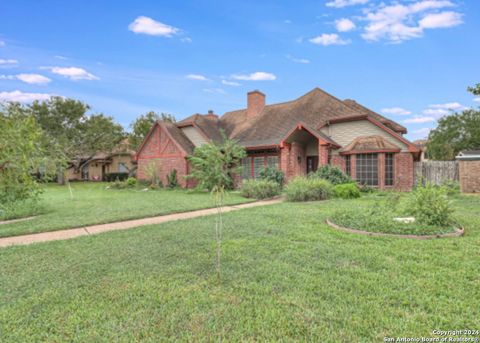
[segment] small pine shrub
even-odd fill
[[[277,182],[270,180],[245,180],[242,185],[241,193],[243,197],[250,198],[261,199],[270,198],[280,194],[281,190],[281,186]]]
[[[283,187],[284,181],[284,173],[280,170],[276,168],[272,167],[266,167],[261,170],[259,174],[260,178],[261,179],[266,180],[273,181],[277,183],[282,187]]]
[[[361,195],[360,191],[356,183],[350,183],[346,184],[339,184],[335,186],[334,187],[334,193],[336,197],[344,199],[350,199],[359,198]]]
[[[288,201],[306,201],[323,200],[327,199],[331,196],[333,192],[332,188],[332,184],[328,181],[324,179],[300,177],[296,177],[296,178],[289,182],[286,188],[286,195]]]
[[[127,186],[127,187],[132,188],[137,186],[137,182],[136,178],[132,177],[129,177],[125,182]]]
[[[179,186],[177,178],[177,171],[178,170],[174,169],[167,175],[167,184],[169,188],[175,188]]]
[[[411,194],[409,204],[409,210],[416,220],[422,224],[444,226],[450,225],[452,221],[451,214],[454,212],[448,199],[446,190],[442,187],[437,187],[428,183],[426,185],[417,187]]]
[[[354,181],[350,177],[343,172],[340,168],[333,166],[329,165],[325,165],[318,168],[317,171],[310,173],[309,176],[311,178],[315,178],[328,180],[331,184],[335,185],[348,183],[352,183]]]

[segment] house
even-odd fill
[[[190,166],[186,158],[193,152],[194,148],[210,141],[218,141],[222,139],[221,131],[244,147],[248,155],[242,162],[242,174],[236,178],[257,178],[262,167],[269,166],[281,169],[285,174],[287,181],[298,175],[305,175],[316,170],[319,166],[329,164],[337,166],[360,183],[376,187],[410,191],[413,185],[413,162],[420,158],[420,149],[402,136],[407,132],[406,128],[361,105],[353,100],[340,100],[317,87],[306,94],[292,101],[267,105],[265,94],[257,90],[247,93],[247,108],[226,113],[220,117],[211,111],[206,115],[195,114],[177,123],[158,122],[153,126],[137,153],[138,169],[137,177],[141,179],[147,178],[146,168],[153,163],[163,182],[170,171],[176,168],[181,186],[191,187],[194,182],[185,180],[183,176],[188,175]]]
[[[420,157],[420,161],[428,161],[429,159],[427,148],[427,146],[428,140],[424,139],[420,139],[420,140],[413,141],[413,145],[414,143],[421,151]]]
[[[456,158],[459,162],[459,172],[460,188],[462,192],[467,193],[480,193],[480,148],[478,149],[461,151]]]
[[[104,181],[109,178],[108,175],[114,175],[115,177],[120,174],[126,176],[133,173],[136,167],[135,152],[128,147],[128,142],[126,141],[121,143],[110,152],[99,152],[92,156],[86,156],[80,157],[70,162],[66,172],[66,178],[70,181],[78,180],[89,181]]]

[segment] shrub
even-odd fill
[[[130,177],[125,181],[127,186],[131,188],[135,187],[137,184],[137,180],[135,178],[131,177]]]
[[[415,217],[417,221],[423,224],[430,225],[446,226],[450,224],[452,220],[451,217],[453,210],[450,203],[447,198],[447,193],[444,187],[436,187],[428,182],[426,185],[417,187],[411,194],[409,204],[409,212]]]
[[[450,180],[445,180],[442,184],[442,186],[445,190],[447,194],[447,195],[451,196],[456,195],[460,193],[460,185],[458,181]]]
[[[335,196],[341,198],[346,199],[350,199],[359,198],[361,195],[360,191],[356,183],[349,183],[347,184],[339,184],[335,186],[334,187],[334,192]]]
[[[284,173],[280,170],[276,168],[272,167],[265,167],[267,168],[263,168],[260,172],[259,175],[261,179],[266,180],[273,181],[277,183],[282,187],[283,187],[284,181]]]
[[[167,184],[169,188],[175,188],[179,186],[177,178],[177,171],[178,170],[174,169],[167,175]]]
[[[114,182],[109,185],[110,189],[125,189],[127,186],[127,184],[119,179],[118,177]]]
[[[310,173],[309,176],[311,178],[315,178],[324,179],[328,180],[331,184],[335,185],[348,183],[352,183],[354,181],[340,169],[337,167],[329,165],[325,165],[318,168],[317,171]]]
[[[245,180],[242,185],[241,193],[243,197],[250,198],[263,199],[272,197],[280,194],[281,190],[280,184],[274,181],[270,180]]]
[[[286,188],[287,201],[304,201],[323,200],[329,198],[332,194],[332,185],[329,181],[322,179],[314,178],[298,177],[289,182]]]
[[[104,175],[104,180],[108,182],[113,182],[117,180],[122,181],[127,180],[127,179],[129,175],[128,173],[108,173]]]

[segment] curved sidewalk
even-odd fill
[[[92,235],[110,231],[131,229],[142,226],[156,224],[211,215],[217,212],[216,208],[198,210],[187,212],[177,213],[153,217],[103,224],[89,226],[55,231],[16,236],[10,237],[0,238],[0,247],[5,247],[13,245],[25,245],[42,242],[60,240],[64,240],[74,238],[81,236]],[[243,204],[227,206],[223,206],[223,213],[234,211],[242,209],[280,203],[284,200],[280,198],[276,199],[266,200]]]

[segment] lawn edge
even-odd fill
[[[445,233],[443,234],[423,235],[419,235],[409,234],[405,235],[399,234],[393,234],[378,232],[374,232],[343,227],[332,222],[328,219],[326,219],[327,225],[337,230],[345,232],[363,235],[381,237],[391,237],[413,239],[421,240],[441,238],[456,237],[464,236],[465,230],[463,227],[455,228],[454,232]]]

